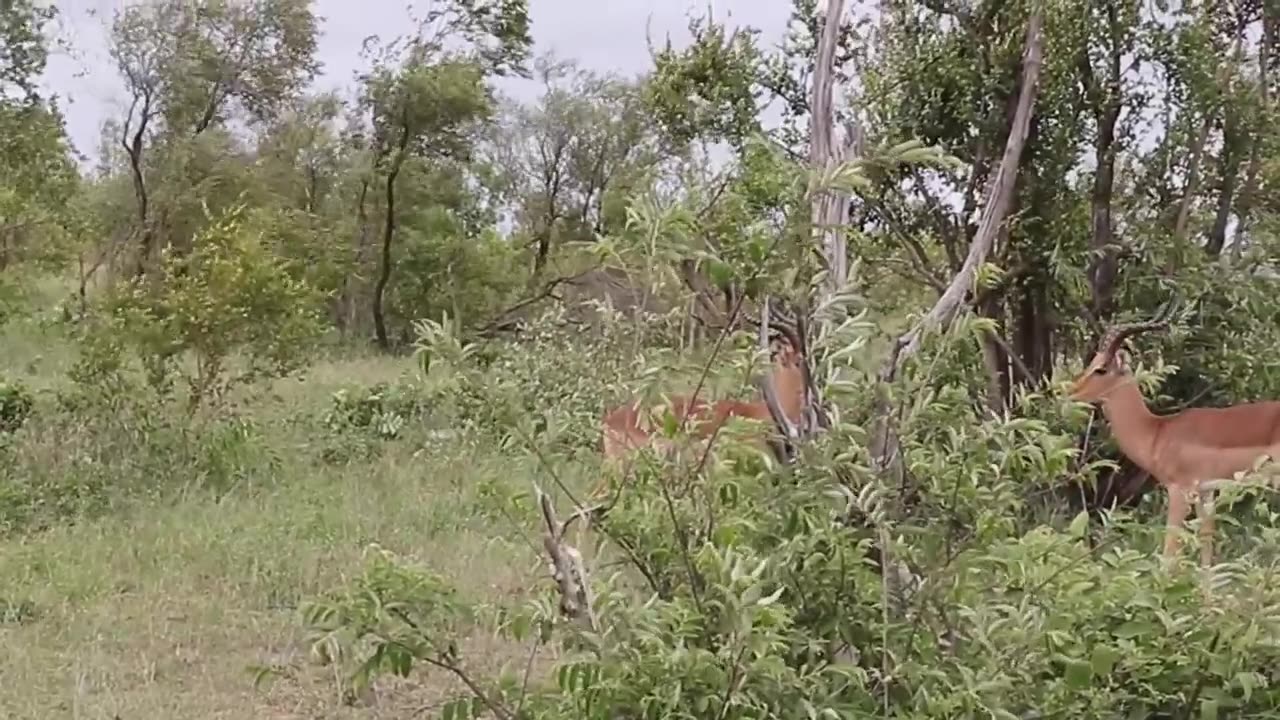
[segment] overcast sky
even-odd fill
[[[792,4],[782,0],[600,0],[530,0],[536,54],[552,50],[558,57],[576,59],[590,69],[617,71],[629,75],[650,67],[645,25],[657,45],[669,34],[678,45],[688,41],[687,23],[690,13],[704,13],[709,4],[717,19],[733,25],[749,25],[762,30],[762,43],[773,44],[781,40]],[[91,157],[96,154],[101,123],[105,118],[122,115],[125,108],[121,84],[107,51],[107,32],[120,0],[56,0],[62,17],[55,32],[72,46],[70,52],[54,52],[45,76],[45,88],[61,96],[70,134],[78,150]],[[324,67],[317,83],[319,88],[347,87],[360,64],[359,52],[364,38],[373,34],[389,39],[408,30],[409,16],[406,0],[313,0],[321,22],[318,56]],[[534,82],[504,81],[502,91],[528,98],[538,91]]]

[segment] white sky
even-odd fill
[[[771,45],[781,40],[792,5],[786,0],[611,0],[590,3],[584,0],[530,0],[535,54],[552,51],[561,58],[578,60],[585,68],[631,75],[645,70],[651,65],[646,36],[646,24],[656,46],[669,34],[678,46],[687,41],[687,21],[690,14],[703,14],[710,4],[716,18],[732,25],[749,25],[762,30],[761,43]],[[123,4],[117,0],[54,0],[61,16],[55,34],[71,45],[70,52],[54,51],[44,78],[45,90],[59,94],[71,137],[78,150],[91,158],[96,154],[102,121],[123,115],[125,108],[122,87],[107,51],[107,36],[113,13]],[[318,56],[323,65],[317,88],[349,87],[354,73],[362,66],[359,55],[364,38],[376,34],[388,40],[408,30],[410,17],[406,0],[314,0],[313,7],[322,20]],[[535,82],[512,79],[499,84],[502,91],[523,98],[533,97],[539,89]],[[411,4],[425,8],[423,0]]]

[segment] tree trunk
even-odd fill
[[[987,333],[982,338],[983,363],[988,379],[986,390],[986,405],[994,414],[998,415],[1003,412],[1010,394],[1011,380],[1008,370],[1010,359],[995,334]],[[995,320],[999,328],[1005,321],[1002,299],[998,294],[992,293],[984,298],[974,309],[981,316]]]
[[[403,130],[400,144],[387,176],[385,187],[386,210],[379,275],[374,290],[372,308],[376,339],[380,348],[385,351],[391,348],[384,315],[384,295],[392,273],[392,247],[396,225],[395,202],[395,183],[406,156],[410,133],[407,125]]]
[[[989,185],[979,224],[962,267],[954,276],[943,294],[920,322],[896,341],[879,374],[882,382],[894,382],[905,361],[918,351],[925,331],[946,326],[954,319],[973,285],[975,275],[990,253],[1012,204],[1021,158],[1033,115],[1043,54],[1043,12],[1037,9],[1029,18],[1023,57],[1018,101],[1002,159]]]
[[[359,325],[358,310],[362,288],[357,279],[364,270],[368,260],[368,247],[370,243],[370,233],[368,209],[368,198],[371,179],[367,174],[361,181],[356,207],[357,225],[353,238],[352,256],[353,264],[349,272],[343,278],[342,301],[338,310],[340,315],[338,326],[344,336],[357,330]]]
[[[842,162],[846,157],[861,152],[861,129],[855,126],[846,127],[843,146],[833,146],[835,119],[833,104],[834,65],[844,4],[843,0],[827,0],[821,23],[821,31],[814,66],[811,95],[809,164],[812,170],[822,172]],[[814,195],[811,201],[811,223],[819,234],[827,273],[825,293],[827,297],[839,292],[847,282],[848,268],[847,243],[843,228],[851,201],[846,194],[828,190]]]
[[[1048,280],[1037,273],[1032,273],[1017,285],[1018,324],[1015,330],[1016,334],[1015,348],[1027,377],[1022,378],[1022,382],[1037,386],[1049,378],[1053,365],[1053,328],[1049,312],[1051,306],[1047,290]]]
[[[548,261],[551,242],[552,228],[550,223],[540,230],[537,237],[533,272],[530,281],[531,285],[537,283],[541,276]]]
[[[1189,218],[1196,194],[1199,190],[1200,170],[1205,149],[1215,116],[1211,109],[1206,109],[1197,134],[1190,149],[1186,183],[1173,230],[1175,240],[1182,241],[1187,239]],[[1229,79],[1230,63],[1221,62],[1215,75],[1218,86],[1224,85]]]
[[[1091,236],[1090,247],[1094,257],[1088,269],[1091,291],[1091,304],[1094,317],[1098,319],[1109,317],[1113,311],[1114,289],[1118,270],[1115,249],[1112,211],[1115,177],[1116,151],[1116,130],[1123,103],[1123,81],[1122,56],[1126,50],[1117,3],[1107,5],[1108,47],[1105,87],[1099,85],[1087,52],[1079,59],[1085,91],[1091,101],[1096,127],[1095,155],[1096,169],[1091,194]]]
[[[1113,296],[1118,268],[1115,254],[1112,212],[1116,158],[1115,143],[1115,131],[1121,108],[1121,101],[1118,88],[1113,88],[1115,94],[1108,97],[1107,105],[1097,116],[1097,138],[1095,149],[1097,168],[1091,193],[1091,211],[1092,231],[1090,247],[1095,254],[1088,271],[1091,288],[1092,309],[1095,317],[1100,319],[1109,317],[1113,311]]]
[[[139,255],[135,269],[135,278],[144,277],[153,252],[154,238],[149,216],[149,195],[143,170],[143,152],[145,132],[151,116],[151,98],[145,94],[141,99],[142,105],[136,130],[129,137],[127,120],[125,127],[125,135],[121,143],[127,154],[129,162],[137,204],[140,238]]]
[[[1198,191],[1200,167],[1204,150],[1212,124],[1212,114],[1206,111],[1198,132],[1190,149],[1190,156],[1188,162],[1187,177],[1174,226],[1173,233],[1176,240],[1181,241],[1186,240],[1190,214],[1195,195]]]

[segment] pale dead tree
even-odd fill
[[[892,421],[893,409],[888,397],[888,386],[895,381],[907,360],[919,350],[925,333],[948,327],[961,311],[973,290],[978,270],[985,262],[1001,232],[1013,201],[1017,174],[1034,109],[1043,53],[1043,9],[1037,6],[1028,21],[1022,60],[1018,99],[1001,162],[988,186],[979,225],[973,237],[965,260],[934,305],[916,325],[897,339],[881,367],[871,439],[872,458],[880,473],[898,475],[900,470],[899,443]],[[891,561],[888,532],[881,527],[881,556],[886,593],[899,608],[903,603],[905,587],[912,582],[908,570]],[[890,612],[888,597],[885,612]]]
[[[849,193],[830,187],[828,181],[842,164],[861,153],[862,132],[856,123],[848,123],[838,143],[834,102],[835,62],[842,16],[845,8],[843,0],[829,0],[818,8],[820,29],[810,92],[810,136],[809,163],[813,179],[810,186],[810,221],[824,261],[824,278],[816,305],[823,307],[844,290],[849,275],[847,243],[844,228],[850,204]],[[780,412],[772,413],[780,431],[789,440],[802,439],[829,425],[812,373],[812,366],[805,361],[805,396],[799,426],[794,425]],[[804,308],[798,308],[794,316],[802,346],[799,351],[807,358],[807,331]],[[772,410],[778,403],[778,390],[773,386],[771,377],[762,382],[762,391]],[[762,327],[760,343],[763,351],[768,341]],[[770,300],[766,299],[763,315],[767,320]]]
[[[886,383],[895,380],[904,363],[918,351],[925,333],[949,325],[964,306],[966,297],[972,290],[977,273],[991,252],[1012,204],[1018,171],[1034,108],[1043,54],[1043,11],[1037,8],[1029,19],[1021,66],[1020,90],[1015,113],[1009,131],[1003,157],[996,173],[989,183],[979,225],[972,239],[964,262],[933,306],[917,324],[897,339],[880,372],[880,379]]]
[[[835,59],[844,4],[844,0],[828,0],[824,10],[819,8],[821,33],[817,47],[811,92],[809,163],[819,178],[828,177],[834,169],[849,159],[860,154],[863,134],[859,126],[852,122],[845,127],[841,144],[835,142],[835,114],[833,104],[833,94],[835,75]],[[814,192],[811,198],[811,222],[818,234],[826,267],[825,296],[830,297],[841,291],[848,277],[848,256],[844,226],[851,200],[847,193],[827,188]]]

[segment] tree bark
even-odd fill
[[[843,145],[834,146],[835,117],[833,103],[834,65],[844,4],[843,0],[828,0],[821,21],[821,34],[816,54],[812,85],[809,161],[811,169],[819,172],[827,170],[860,152],[862,130],[854,124],[846,128]],[[811,201],[811,221],[819,236],[827,272],[825,294],[829,296],[839,292],[847,281],[848,269],[847,243],[843,228],[850,204],[850,198],[844,193],[826,190],[815,194]]]
[[[363,272],[368,259],[368,248],[370,244],[370,233],[368,209],[368,196],[372,178],[367,174],[361,179],[356,206],[356,227],[352,240],[352,267],[344,276],[341,300],[339,304],[337,324],[340,332],[345,336],[359,328],[358,309],[361,304],[361,285],[356,280]]]
[[[153,251],[154,237],[149,215],[149,195],[145,180],[143,165],[143,154],[145,133],[152,115],[152,100],[149,93],[143,93],[140,97],[136,96],[123,130],[124,134],[121,143],[128,157],[137,205],[140,237],[139,255],[135,269],[135,278],[142,278],[145,274]],[[141,107],[138,118],[138,124],[130,136],[129,127],[134,108],[140,101]]]
[[[1197,134],[1190,149],[1186,183],[1173,230],[1175,240],[1182,241],[1187,239],[1190,214],[1196,194],[1199,190],[1200,170],[1205,149],[1215,116],[1213,109],[1206,109]],[[1219,64],[1216,76],[1216,82],[1220,86],[1228,81],[1229,64],[1224,62]]]
[[[1213,258],[1219,257],[1225,245],[1226,229],[1232,211],[1242,163],[1240,123],[1240,112],[1231,95],[1235,82],[1230,80],[1225,87],[1223,126],[1223,147],[1219,160],[1220,184],[1214,221],[1207,238],[1205,249],[1208,255]],[[1232,64],[1238,67],[1243,57],[1243,26],[1237,35]]]
[[[1090,248],[1093,254],[1088,271],[1091,289],[1091,303],[1094,316],[1099,319],[1109,317],[1113,311],[1114,291],[1118,267],[1115,251],[1112,210],[1115,178],[1116,150],[1116,129],[1123,104],[1121,55],[1124,51],[1117,5],[1112,3],[1107,6],[1107,14],[1110,46],[1107,61],[1105,87],[1099,87],[1090,61],[1086,53],[1080,58],[1080,68],[1085,92],[1093,104],[1096,127],[1095,154],[1096,169],[1091,194],[1091,233]]]
[[[395,184],[406,157],[410,133],[407,116],[402,125],[402,133],[399,145],[387,175],[385,187],[386,213],[385,217],[380,267],[380,271],[374,290],[372,308],[376,339],[380,348],[385,351],[391,348],[384,315],[384,296],[392,273],[392,248],[396,226],[395,199]]]
[[[988,333],[982,337],[982,348],[984,368],[987,374],[988,380],[986,387],[986,404],[993,414],[997,415],[1005,409],[1012,385],[1008,370],[1010,359],[1004,348],[994,334]],[[1001,298],[995,293],[989,295],[976,305],[975,310],[980,316],[992,319],[1002,325],[1005,321]]]
[[[956,316],[972,286],[977,271],[990,253],[1012,203],[1021,157],[1033,115],[1043,53],[1043,12],[1037,8],[1029,18],[1022,64],[1022,74],[1018,101],[1001,162],[990,183],[980,222],[960,271],[954,275],[946,290],[920,322],[896,341],[879,374],[881,381],[887,383],[895,380],[903,364],[919,350],[924,332],[949,324]]]
[[[992,250],[1012,203],[1023,148],[1026,142],[1034,109],[1043,52],[1043,11],[1037,7],[1028,20],[1016,109],[1010,126],[1002,159],[989,185],[978,229],[974,235],[964,262],[943,293],[920,322],[897,339],[878,373],[879,383],[875,404],[870,448],[875,464],[883,470],[897,465],[899,442],[891,421],[892,408],[889,401],[887,386],[896,380],[905,362],[919,350],[924,332],[948,325],[958,313],[972,287],[978,270]]]

